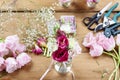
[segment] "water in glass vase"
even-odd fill
[[[56,71],[60,73],[64,74],[70,71],[72,66],[71,61],[72,60],[70,60],[63,62],[59,62],[55,61],[55,65],[54,66]]]

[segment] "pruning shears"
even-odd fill
[[[114,9],[118,6],[118,3],[117,3],[113,6],[112,6],[104,16],[103,23],[98,24],[95,29],[94,31],[96,32],[104,29],[104,28],[111,27],[109,26],[117,23],[118,16],[119,17],[120,16],[120,12],[114,15],[114,16],[111,20],[110,15]]]
[[[120,27],[120,23],[115,23],[117,24],[110,25],[110,27],[106,27],[104,33],[105,36],[109,38],[112,36],[117,36],[115,35],[120,34],[120,30],[117,30],[118,27]]]
[[[83,23],[87,26],[89,30],[94,30],[96,28],[91,28],[94,23],[98,24],[98,22],[102,17],[105,12],[110,6],[112,3],[111,1],[109,4],[105,6],[102,10],[91,17],[86,17],[83,19]]]

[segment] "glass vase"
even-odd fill
[[[71,4],[72,0],[59,0],[61,6],[65,7],[69,7]]]
[[[69,72],[71,70],[72,64],[72,58],[68,59],[67,61],[63,62],[61,62],[55,61],[54,65],[55,69],[58,73],[64,74]]]

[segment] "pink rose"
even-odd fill
[[[16,60],[18,63],[18,68],[20,68],[25,65],[27,64],[31,61],[31,57],[27,54],[26,53],[22,53],[17,56]]]
[[[68,55],[69,57],[68,50],[66,49],[60,49],[60,48],[54,52],[53,53],[52,55],[53,59],[59,62],[63,62],[68,60]]]
[[[18,43],[19,43],[19,37],[16,35],[12,35],[14,36],[10,36],[6,37],[5,42],[7,48],[12,51],[12,52],[15,58],[16,56],[15,51],[16,51]]]
[[[69,44],[68,40],[66,36],[61,36],[57,38],[58,47],[62,49],[63,49],[67,48]]]
[[[100,34],[97,34],[96,39],[97,43],[103,47],[106,51],[110,51],[114,49],[115,47],[115,41],[112,35],[110,38],[108,38],[102,33],[98,33]]]
[[[57,33],[57,37],[64,36],[66,36],[65,32],[60,30],[58,30]]]
[[[11,73],[18,69],[18,64],[15,59],[15,58],[10,57],[5,60],[6,68],[6,72]]]
[[[95,43],[96,44],[93,44],[90,48],[90,55],[93,57],[97,57],[101,55],[102,55],[103,51],[103,50],[102,46],[99,45]]]
[[[6,37],[5,42],[7,48],[12,52],[14,57],[16,57],[16,52],[15,54],[16,51],[20,52],[24,52],[26,49],[25,45],[19,43],[19,37],[17,35],[14,35]]]
[[[47,47],[46,41],[45,38],[40,38],[37,40],[37,44],[42,47]]]
[[[85,36],[85,37],[83,41],[83,45],[86,47],[90,48],[95,42],[96,44],[96,41],[95,37],[94,37],[92,32],[91,32],[89,33]]]
[[[5,62],[4,58],[0,57],[0,71],[3,71],[5,68]]]
[[[117,37],[116,42],[117,46],[120,46],[120,34],[118,34]]]
[[[9,50],[7,49],[5,44],[4,43],[0,43],[0,57],[4,57],[5,55],[9,54]]]
[[[35,48],[31,51],[34,53],[38,55],[42,53],[43,52],[41,48],[37,45],[35,43]]]

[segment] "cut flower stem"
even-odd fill
[[[114,59],[118,59],[116,56],[111,53],[107,52],[104,51],[103,53],[110,56],[116,58]]]
[[[115,54],[115,55],[109,52],[105,52],[105,50],[103,53],[112,57],[115,65],[115,68],[112,72],[108,80],[112,80],[113,77],[113,80],[119,80],[120,80],[120,79],[119,76],[120,78],[119,73],[120,59],[120,46],[117,48],[119,49],[118,52],[114,49],[113,50]],[[119,79],[118,79],[118,78],[119,78]]]

